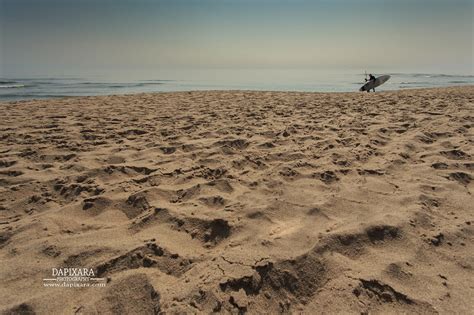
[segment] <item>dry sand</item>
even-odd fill
[[[3,312],[50,314],[99,314],[206,313],[416,313],[472,313],[474,308],[474,268],[473,160],[474,86],[464,87],[372,93],[221,92],[187,92],[75,98],[0,104],[0,280],[0,304]],[[51,267],[93,267],[97,276],[109,279],[105,288],[44,288],[43,278],[51,278]]]

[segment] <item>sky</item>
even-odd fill
[[[0,0],[0,77],[22,74],[81,74],[120,70],[133,71],[173,68],[290,68],[319,69],[328,68],[353,69],[382,68],[394,71],[422,71],[474,75],[474,45],[473,32],[474,0],[232,0]]]

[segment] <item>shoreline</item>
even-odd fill
[[[125,96],[131,96],[163,94],[184,93],[214,92],[228,93],[230,92],[267,93],[280,93],[323,94],[336,94],[359,93],[368,93],[356,90],[352,91],[333,91],[329,92],[315,91],[295,91],[287,90],[289,91],[275,90],[250,90],[242,89],[220,90],[211,90],[198,90],[176,91],[139,92],[135,93],[114,94],[98,95],[70,96],[63,96],[47,98],[42,98],[15,100],[11,101],[5,100],[0,100],[0,104],[16,103],[20,102],[38,101],[61,100],[69,99],[102,97]],[[434,90],[458,88],[466,88],[473,87],[474,84],[467,84],[465,85],[457,85],[437,87],[407,88],[395,90],[383,90],[377,91],[374,93],[397,93],[405,91]],[[374,92],[370,92],[371,95]]]
[[[252,313],[317,313],[324,309],[327,313],[468,313],[472,308],[472,288],[474,240],[474,196],[474,148],[472,144],[474,123],[474,85],[375,92],[301,92],[225,90],[147,93],[17,101],[0,103],[0,276],[3,280],[1,312],[67,313],[75,310],[87,313],[109,313],[120,309],[122,313],[147,314],[158,310],[169,313],[247,312]],[[103,288],[51,288],[44,284],[61,268],[77,275],[76,267],[104,282]]]

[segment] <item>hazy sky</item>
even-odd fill
[[[229,0],[0,0],[0,75],[6,76],[20,73],[69,74],[125,69],[196,68],[222,67],[239,68],[267,67],[274,68],[309,68],[332,67],[363,69],[372,67],[392,69],[406,69],[473,74],[474,45],[473,32],[474,0]]]

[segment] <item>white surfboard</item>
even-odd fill
[[[369,91],[381,85],[390,79],[390,75],[383,75],[378,77],[373,81],[369,81],[362,86],[359,91]]]

